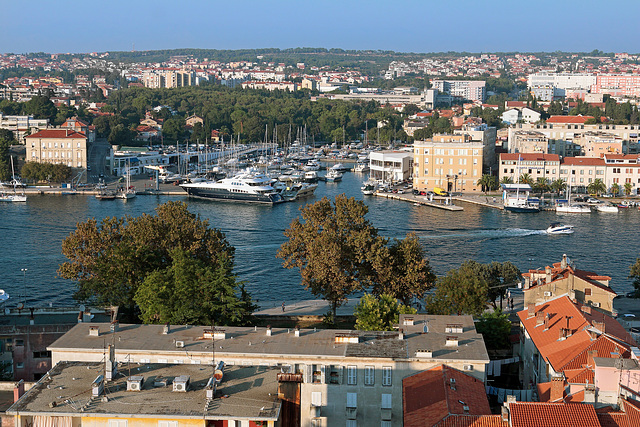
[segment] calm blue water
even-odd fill
[[[245,281],[254,298],[264,305],[269,301],[290,302],[313,298],[299,283],[298,271],[284,269],[275,255],[284,238],[283,232],[298,214],[300,206],[326,195],[332,198],[340,192],[364,200],[369,207],[369,218],[385,237],[402,238],[409,232],[414,232],[419,236],[434,269],[440,276],[469,258],[485,263],[493,261],[512,261],[523,271],[557,262],[566,252],[577,267],[612,276],[612,286],[618,293],[632,290],[628,277],[629,267],[640,253],[640,212],[634,208],[615,214],[567,215],[560,217],[554,213],[516,214],[465,204],[463,212],[449,212],[387,199],[362,195],[359,189],[364,176],[348,172],[341,183],[320,183],[315,196],[304,201],[281,204],[273,207],[202,201],[179,196],[141,196],[129,201],[101,201],[86,196],[30,196],[26,204],[0,204],[0,270],[3,274],[0,286],[13,297],[7,304],[13,307],[26,291],[30,302],[56,306],[72,304],[73,283],[56,277],[57,266],[65,260],[61,253],[61,241],[74,230],[77,222],[93,217],[100,219],[108,216],[139,215],[144,212],[151,213],[157,205],[168,200],[185,200],[192,211],[210,220],[211,226],[221,229],[236,249],[236,274]],[[549,223],[559,220],[576,226],[574,235],[548,236],[543,231]]]

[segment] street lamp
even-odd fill
[[[27,297],[27,287],[26,276],[26,272],[29,270],[26,268],[21,268],[21,270],[23,273],[23,277],[24,295],[24,299],[25,305],[26,307]]]

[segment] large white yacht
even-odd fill
[[[232,177],[223,179],[217,182],[211,181],[183,184],[180,186],[191,196],[226,201],[244,202],[273,204],[285,201],[280,194],[278,194],[271,184],[271,179],[265,175],[248,173],[242,173]]]

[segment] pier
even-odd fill
[[[444,197],[435,197],[433,201],[428,200],[425,196],[417,196],[412,194],[377,192],[373,194],[378,197],[383,197],[389,199],[393,199],[422,205],[450,211],[464,211],[463,207],[445,203],[446,200],[452,200]]]

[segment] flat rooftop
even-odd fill
[[[116,332],[111,332],[109,323],[78,324],[48,347],[52,351],[85,351],[102,354],[105,343],[114,342],[119,354],[136,353],[168,353],[210,354],[213,344],[219,357],[251,354],[259,356],[330,357],[352,357],[385,358],[398,360],[415,358],[416,351],[427,349],[432,352],[432,359],[489,361],[483,338],[476,330],[471,316],[402,315],[400,319],[400,328],[404,332],[401,340],[398,332],[376,332],[328,329],[301,329],[297,338],[293,329],[273,328],[269,337],[267,328],[231,327],[216,328],[217,332],[224,332],[224,339],[217,337],[212,342],[210,326],[170,326],[168,334],[163,333],[164,325],[146,325],[134,324],[120,325]],[[99,328],[99,335],[90,335],[90,328]],[[336,336],[350,336],[338,343]],[[414,325],[409,325],[405,318],[411,318]],[[182,346],[176,347],[176,341],[181,341]],[[453,344],[452,336],[458,340]],[[457,324],[459,328],[449,328]]]
[[[207,401],[206,386],[213,373],[211,365],[131,364],[119,364],[116,379],[105,384],[103,393],[98,397],[92,397],[92,384],[104,371],[104,363],[60,362],[18,401],[7,410],[8,415],[40,415],[44,413],[54,416],[97,416],[101,417],[116,416],[156,418],[162,416],[177,418],[278,420],[281,402],[277,399],[278,384],[277,375],[281,370],[265,367],[243,366],[225,367],[223,379],[217,389],[216,398]],[[173,391],[173,378],[185,375],[190,376],[190,384],[186,392]],[[127,391],[127,379],[131,376],[142,376],[144,380],[141,391]]]

